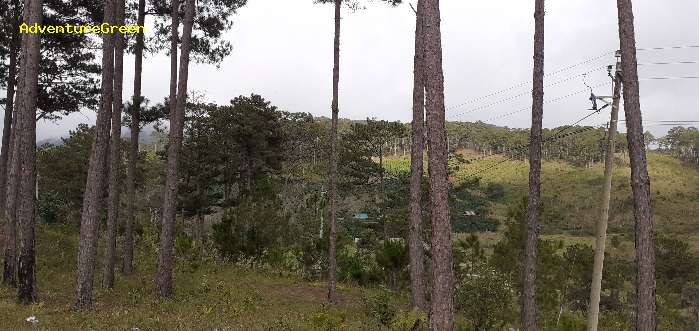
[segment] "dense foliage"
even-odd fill
[[[658,140],[660,149],[686,161],[699,166],[699,130],[695,127],[674,127],[668,131],[666,136]]]
[[[223,106],[194,100],[188,103],[181,164],[178,210],[182,217],[175,245],[179,258],[188,262],[188,268],[199,268],[207,255],[214,254],[225,263],[244,263],[295,274],[312,281],[324,278],[327,265],[327,190],[324,175],[327,154],[328,119],[281,111],[259,95],[240,96]],[[406,239],[409,174],[403,152],[409,127],[399,123],[368,119],[364,121],[341,121],[340,208],[338,247],[338,277],[340,281],[366,286],[384,286],[395,294],[405,290],[408,283]],[[491,211],[507,202],[508,190],[502,184],[461,177],[460,168],[471,163],[462,153],[452,153],[449,160],[451,221],[457,239],[454,243],[458,312],[473,330],[517,326],[525,229],[526,199],[511,206],[505,218]],[[547,330],[583,328],[590,287],[593,249],[586,244],[540,239],[538,291],[543,327]],[[39,214],[46,223],[69,223],[77,219],[84,188],[84,174],[94,129],[82,124],[58,145],[43,145],[39,150]],[[657,238],[659,304],[664,328],[681,330],[698,321],[699,261],[687,243],[666,237]],[[634,298],[631,288],[634,272],[633,261],[623,251],[632,238],[613,234],[604,267],[601,328],[622,329],[631,326]],[[152,221],[139,227],[157,226],[163,180],[163,132],[155,131],[150,143],[143,144],[138,162],[139,213]],[[463,131],[449,131],[460,137],[461,146],[452,141],[452,148],[472,148],[484,154],[506,152],[524,132],[474,124],[462,124]],[[367,313],[383,326],[421,324],[422,317],[404,313],[387,292],[365,297]],[[544,199],[542,224],[566,221],[551,202]],[[159,122],[168,109],[160,104],[145,108],[149,122]],[[343,317],[327,312],[313,317],[321,326],[342,323]],[[588,129],[589,138],[559,143],[595,145],[601,138]],[[662,148],[666,151],[678,150],[678,129]],[[501,144],[489,141],[495,131],[510,139]],[[576,164],[575,156],[550,153],[548,157],[561,158]],[[495,241],[486,232],[502,233]],[[148,234],[140,230],[141,241],[148,240]],[[422,189],[427,201],[427,182]],[[429,221],[429,210],[425,211],[424,220]],[[425,243],[431,234],[424,232]]]

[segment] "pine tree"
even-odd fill
[[[449,189],[447,164],[448,156],[445,122],[444,87],[444,80],[442,62],[442,49],[439,0],[424,0],[424,26],[425,60],[426,114],[428,141],[428,160],[429,184],[432,224],[432,284],[430,330],[454,330],[454,280],[451,229],[449,214]]]
[[[619,32],[622,69],[622,79],[624,104],[631,171],[631,181],[634,204],[636,259],[637,272],[636,287],[636,331],[656,330],[657,325],[656,316],[656,292],[654,238],[651,208],[650,181],[648,174],[645,145],[639,91],[633,9],[631,0],[617,0]]]
[[[190,54],[192,43],[192,31],[195,12],[195,0],[187,0],[185,4],[185,14],[183,24],[183,29],[181,53],[181,61],[179,65],[178,79],[176,89],[176,99],[170,99],[170,127],[165,189],[162,211],[160,245],[158,258],[156,282],[161,297],[169,298],[173,295],[172,273],[174,258],[173,252],[178,178],[178,162],[182,145],[184,122],[184,115],[187,98],[187,89]],[[176,32],[173,39],[175,50],[171,56],[175,57],[172,63],[176,62]],[[173,23],[173,32],[177,26]]]
[[[538,249],[537,245],[538,239],[540,194],[541,188],[540,174],[541,170],[541,151],[543,107],[544,87],[543,88],[544,68],[544,0],[536,0],[535,5],[534,65],[533,74],[533,89],[532,122],[530,134],[529,155],[529,193],[527,215],[527,237],[525,247],[525,265],[522,298],[522,322],[524,330],[538,330],[536,294],[536,271]]]
[[[97,127],[89,161],[88,173],[82,208],[77,269],[76,301],[74,306],[78,309],[88,309],[92,307],[92,297],[93,279],[96,262],[100,217],[103,205],[103,197],[106,174],[107,156],[109,147],[110,125],[113,101],[114,49],[114,39],[112,34],[102,34],[102,74],[100,107],[97,116]],[[113,25],[114,21],[115,0],[104,0],[104,22]]]
[[[419,0],[416,12],[415,47],[414,61],[413,118],[411,128],[412,141],[411,148],[410,210],[409,245],[411,293],[411,308],[427,311],[428,307],[425,299],[424,278],[424,252],[422,236],[422,204],[421,200],[422,190],[424,143],[424,60],[423,19],[425,0]]]

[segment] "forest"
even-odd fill
[[[415,20],[410,89],[409,121],[394,121],[379,115],[361,118],[342,113],[340,63],[342,14],[373,9],[361,0],[304,0],[333,10],[332,49],[332,89],[314,96],[327,101],[326,114],[293,111],[266,95],[231,93],[222,104],[189,83],[194,65],[219,66],[236,51],[226,35],[248,0],[0,0],[0,90],[4,121],[0,159],[0,225],[3,271],[0,293],[0,330],[114,330],[698,330],[699,314],[699,122],[680,120],[659,121],[666,131],[657,137],[647,128],[640,91],[632,0],[617,0],[619,50],[604,59],[617,63],[606,67],[614,96],[590,96],[591,108],[581,120],[543,126],[550,99],[544,99],[544,0],[533,0],[533,66],[524,95],[531,103],[524,128],[447,117],[442,37],[439,0],[376,0],[373,5],[389,8],[409,7]],[[20,24],[45,26],[80,25],[146,26],[145,33],[20,33]],[[161,99],[143,92],[147,57],[159,55],[170,58],[159,87],[167,96]],[[56,123],[83,111],[96,113],[57,139],[39,139],[41,121]],[[611,114],[610,121],[599,125],[587,125],[586,118]],[[496,105],[486,98],[471,112]],[[222,85],[231,77],[211,78]]]

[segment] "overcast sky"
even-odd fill
[[[204,93],[209,101],[226,104],[237,95],[259,94],[283,110],[329,116],[331,96],[333,23],[333,6],[313,4],[313,0],[249,0],[248,5],[239,11],[226,37],[234,46],[233,52],[218,68],[208,65],[191,65],[189,89]],[[513,127],[529,126],[530,110],[517,111],[531,106],[530,88],[532,60],[534,0],[490,0],[486,1],[442,0],[441,4],[447,120],[482,121]],[[369,1],[366,9],[354,12],[343,10],[341,49],[340,117],[356,119],[371,117],[409,122],[411,113],[415,15],[407,4],[394,8]],[[544,126],[549,127],[572,123],[587,114],[589,91],[564,98],[560,98],[586,89],[585,83],[592,85],[610,82],[605,70],[591,71],[584,80],[580,74],[614,63],[613,50],[618,48],[616,0],[549,0],[546,12],[546,81],[545,100],[551,100],[544,108]],[[634,0],[638,48],[688,45],[699,45],[699,0]],[[667,128],[658,125],[657,120],[698,120],[699,79],[641,81],[641,103],[646,128],[661,135]],[[168,94],[169,62],[163,54],[147,56],[144,64],[143,93],[149,100],[160,101]],[[56,123],[41,121],[38,128],[38,140],[63,135],[81,122],[94,123],[94,111],[84,111]],[[699,60],[699,48],[639,51],[639,63],[690,61]],[[640,78],[657,77],[699,76],[699,64],[647,65],[638,67]],[[133,58],[130,54],[125,61],[125,96],[132,94]],[[607,122],[608,112],[592,117],[581,124],[598,125]],[[611,95],[611,84],[594,88],[597,95]],[[558,70],[590,59],[597,59],[562,72]],[[520,86],[484,99],[480,97],[514,86]]]

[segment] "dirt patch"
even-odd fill
[[[323,287],[318,287],[301,284],[291,284],[289,285],[274,285],[270,287],[270,291],[275,298],[290,302],[297,302],[301,301],[309,303],[322,304],[327,301],[327,288]],[[338,303],[342,305],[351,305],[358,302],[358,298],[352,295],[340,292],[338,292]]]

